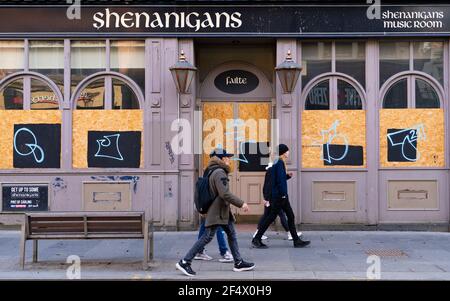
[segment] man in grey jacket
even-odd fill
[[[230,192],[228,175],[230,171],[230,165],[232,154],[227,153],[225,149],[215,149],[210,155],[210,160],[206,169],[214,169],[209,178],[210,191],[216,196],[211,206],[206,214],[205,226],[206,230],[194,245],[188,252],[185,257],[176,264],[176,268],[188,276],[193,276],[196,274],[191,267],[191,263],[196,254],[200,251],[213,239],[218,227],[221,226],[227,235],[228,239],[228,243],[235,262],[233,271],[247,271],[252,270],[255,266],[253,263],[245,262],[240,255],[237,240],[236,232],[234,227],[235,219],[230,210],[230,204],[243,209],[244,211],[248,211],[248,205],[236,196]]]

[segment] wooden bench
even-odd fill
[[[149,265],[149,260],[153,260],[153,226],[151,222],[145,221],[145,216],[144,212],[47,212],[45,213],[26,213],[24,224],[22,228],[22,238],[20,248],[20,264],[23,270],[25,264],[26,244],[26,240],[33,240],[33,262],[38,262],[38,240],[45,240],[52,239],[56,240],[75,239],[144,239],[144,253],[143,268],[147,269]]]

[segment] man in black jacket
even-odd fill
[[[295,225],[295,217],[289,202],[287,184],[287,179],[291,177],[286,171],[286,161],[289,155],[289,148],[284,144],[280,144],[278,147],[278,151],[279,157],[272,167],[271,178],[271,210],[269,215],[258,230],[258,231],[252,241],[252,245],[257,248],[267,248],[267,245],[263,244],[261,240],[262,236],[269,226],[276,218],[280,211],[284,210],[288,219],[289,230],[293,238],[294,247],[303,247],[309,245],[310,241],[304,241],[298,237]]]
[[[264,212],[260,219],[258,223],[258,227],[253,236],[254,238],[259,230],[269,215],[271,210],[270,205],[272,185],[271,182],[271,175],[272,167],[273,163],[269,163],[266,168],[266,172],[264,180],[263,191],[264,203]],[[283,228],[286,232],[288,240],[294,240],[289,230],[286,214],[282,209],[278,215],[280,219],[281,224]],[[267,239],[266,235],[262,235],[262,240]],[[301,232],[297,232],[299,238],[302,234]],[[290,179],[290,175],[288,173],[287,179]]]

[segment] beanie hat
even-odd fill
[[[284,154],[288,151],[289,151],[289,150],[288,146],[284,144],[280,144],[278,147],[278,155],[280,156]]]

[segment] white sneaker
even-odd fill
[[[233,262],[234,260],[233,256],[232,255],[229,251],[225,251],[227,252],[223,255],[222,254],[222,258],[219,259],[219,262],[227,263],[228,262]]]
[[[199,253],[193,258],[196,260],[200,260],[209,261],[213,259],[211,256],[207,255],[205,251],[201,252],[203,253]]]
[[[288,236],[288,240],[293,240],[292,236],[290,232],[287,232]],[[297,232],[298,237],[302,236],[302,232]]]
[[[263,240],[267,240],[268,238],[268,237],[264,235],[260,238]],[[253,239],[255,237],[258,231],[258,228],[254,234],[253,235]]]

